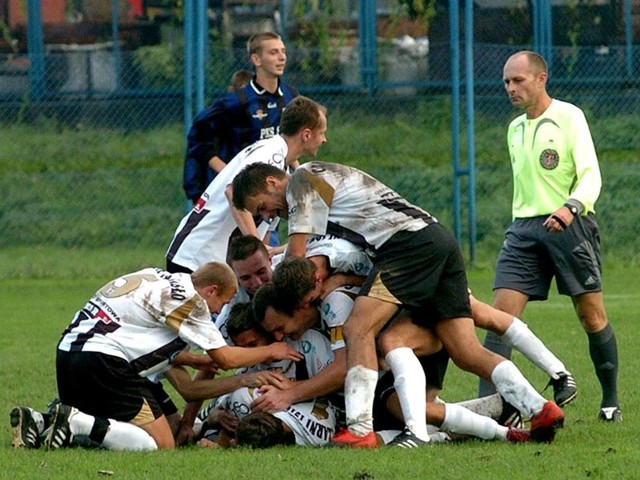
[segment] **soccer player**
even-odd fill
[[[520,316],[530,300],[546,300],[554,277],[559,293],[571,297],[576,313],[588,339],[589,351],[602,392],[598,419],[618,423],[622,418],[617,392],[618,353],[615,335],[607,317],[602,294],[600,236],[594,208],[601,189],[601,176],[596,153],[586,119],[582,111],[574,105],[550,97],[546,90],[548,71],[544,58],[535,52],[521,51],[509,57],[503,68],[504,87],[512,104],[525,112],[510,123],[507,137],[514,182],[512,211],[513,221],[508,229],[497,261],[494,285],[495,297],[494,306],[514,316]],[[510,350],[500,346],[494,337],[488,334],[484,345],[509,357]]]
[[[564,413],[554,402],[545,400],[529,383],[513,363],[483,348],[475,335],[462,256],[454,237],[431,214],[408,202],[382,183],[358,169],[341,165],[314,161],[301,165],[291,176],[266,164],[254,164],[247,167],[233,179],[235,207],[267,219],[280,215],[287,215],[289,232],[287,255],[304,257],[308,235],[331,233],[361,245],[369,254],[375,268],[365,281],[344,329],[347,345],[346,408],[348,429],[336,435],[334,441],[352,446],[376,448],[376,442],[372,424],[372,405],[378,374],[374,337],[401,307],[410,308],[417,319],[427,310],[431,315],[425,320],[458,366],[494,383],[505,399],[531,418],[532,438],[537,441],[553,441],[557,428],[563,425]],[[406,400],[411,416],[405,415],[408,428],[397,441],[423,444],[429,440],[425,424],[423,429],[425,385],[413,380],[424,377],[418,360],[410,349],[402,349],[398,354],[386,359],[397,381],[405,386],[401,396]],[[407,417],[415,419],[416,432],[412,430]]]
[[[281,373],[284,378],[279,381],[270,381],[256,390],[255,398],[273,388],[279,390],[286,390],[308,382],[313,383],[313,379],[323,370],[329,367],[334,362],[335,357],[327,337],[317,330],[312,329],[304,331],[298,339],[284,339],[291,347],[304,354],[304,359],[296,362],[285,360],[256,365],[242,370],[242,374],[249,372],[255,373],[264,371]],[[264,346],[274,341],[273,337],[263,330],[253,317],[252,305],[248,302],[235,304],[230,312],[227,326],[229,335],[234,344],[248,348]],[[240,412],[245,414],[256,406],[250,402],[238,410],[237,402],[228,402],[228,398],[214,400],[205,410],[201,411],[198,415],[204,422],[205,426],[200,428],[206,429],[221,421],[226,422],[221,425],[225,430],[231,431],[235,430],[235,421],[240,415],[235,415],[231,421],[220,409],[226,412],[230,409],[234,410],[234,415]],[[292,405],[283,407],[284,411]],[[313,397],[305,400],[314,401]]]
[[[296,257],[288,257],[275,267],[273,285],[267,284],[257,292],[254,304],[257,321],[277,339],[295,337],[311,328],[322,328],[325,322],[331,322],[333,329],[331,338],[340,337],[340,346],[343,347],[340,328],[352,309],[357,291],[350,287],[332,292],[318,304],[321,285],[316,276],[317,269],[310,260]],[[421,364],[431,382],[430,387],[437,385],[441,387],[449,356],[441,353],[442,345],[430,331],[413,323],[407,315],[399,315],[378,338],[381,355],[385,358],[397,348],[409,348],[421,357],[428,356],[428,362]],[[487,417],[477,418],[476,414],[465,409],[460,411],[458,406],[448,406],[449,418],[445,419],[445,406],[433,403],[435,394],[426,398],[420,414],[424,423],[440,425],[452,432],[464,433],[487,439],[497,438],[510,441],[529,441],[529,433],[498,425],[495,421]],[[384,394],[382,402],[386,407],[388,394]],[[419,383],[419,378],[413,378],[414,383]],[[428,405],[426,418],[424,404]],[[316,311],[322,312],[319,320]],[[395,379],[390,375],[392,385]],[[399,397],[394,392],[394,400]],[[395,423],[392,429],[398,429]],[[404,417],[401,411],[398,416]],[[385,430],[390,428],[380,427]]]
[[[277,134],[281,116],[285,106],[298,95],[297,90],[281,80],[286,64],[286,48],[280,36],[273,32],[261,32],[250,37],[247,43],[247,50],[249,59],[255,68],[255,77],[246,70],[234,72],[229,93],[224,97],[216,101],[197,115],[188,133],[183,176],[183,188],[188,199],[195,204],[216,175],[225,167],[227,163],[245,147],[259,140],[269,138]]]
[[[211,183],[188,214],[182,219],[166,252],[167,270],[173,272],[191,272],[204,263],[211,261],[226,262],[229,239],[237,227],[241,233],[264,239],[267,229],[275,226],[275,221],[264,222],[258,229],[252,215],[245,211],[236,208],[232,206],[233,190],[230,184],[237,173],[245,166],[256,162],[267,163],[283,170],[296,167],[299,163],[299,158],[303,156],[315,156],[320,146],[326,142],[325,132],[327,128],[326,109],[309,98],[298,96],[290,103],[282,116],[279,135],[254,143],[238,153]]]
[[[63,333],[57,348],[56,368],[59,397],[62,403],[57,405],[51,422],[52,426],[44,445],[51,449],[68,445],[74,435],[88,435],[91,440],[107,448],[136,449],[172,449],[175,444],[171,429],[146,376],[170,369],[172,357],[189,345],[204,349],[219,368],[230,369],[276,359],[300,359],[301,355],[285,343],[275,343],[265,347],[248,349],[228,346],[211,321],[211,313],[218,313],[237,291],[237,282],[231,269],[224,264],[212,262],[203,265],[191,274],[171,274],[160,269],[148,268],[117,278],[99,289],[82,309],[77,312],[72,322]]]

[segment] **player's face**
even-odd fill
[[[540,97],[544,93],[545,87],[546,73],[542,72],[537,73],[531,70],[528,59],[525,55],[510,58],[504,66],[503,77],[504,85],[507,93],[512,104],[517,107],[526,110],[535,105]]]
[[[253,196],[246,197],[245,207],[253,216],[258,215],[264,219],[269,221],[277,217],[286,218],[288,214],[286,200],[284,195],[275,187],[268,184],[266,193],[259,193]]]
[[[237,288],[230,288],[225,291],[216,290],[212,294],[207,301],[207,304],[211,313],[214,314],[219,314],[221,310],[225,304],[229,303],[236,293],[237,292]]]
[[[307,137],[305,137],[304,151],[304,155],[308,156],[315,157],[321,145],[327,142],[326,136],[327,126],[327,120],[325,115],[320,111],[320,125],[315,130],[308,130]]]
[[[307,258],[311,261],[316,265],[316,279],[324,281],[330,276],[329,267],[329,261],[326,255],[315,255]]]
[[[285,45],[281,40],[273,39],[262,41],[262,49],[260,53],[252,55],[252,60],[257,69],[261,69],[270,76],[279,77],[284,73],[287,58]]]
[[[234,336],[232,339],[235,345],[241,347],[248,348],[252,348],[261,346],[265,346],[269,344],[269,340],[264,334],[260,333],[254,329],[250,329],[243,332],[239,334]]]
[[[306,306],[306,307],[295,309],[293,317],[277,311],[271,307],[267,307],[264,319],[262,323],[263,328],[273,336],[275,340],[281,341],[286,337],[298,341],[304,332],[313,326],[319,320],[319,313],[316,307]]]
[[[235,260],[231,262],[231,266],[238,279],[239,284],[243,286],[249,294],[253,295],[263,284],[270,281],[272,275],[271,262],[270,258],[260,251],[256,251],[246,259],[242,260]]]

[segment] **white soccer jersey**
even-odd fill
[[[102,353],[127,360],[143,377],[170,368],[170,358],[188,345],[206,350],[221,348],[227,344],[211,320],[210,311],[205,301],[196,291],[189,275],[184,273],[172,274],[159,269],[148,268],[121,277],[110,282],[97,291],[85,306],[77,312],[72,322],[63,333],[58,348],[68,352],[80,351]]]
[[[275,413],[274,416],[282,420],[293,432],[295,436],[296,445],[305,446],[322,446],[327,444],[335,433],[336,425],[336,417],[334,407],[325,399],[319,398],[314,400],[293,404],[283,411]],[[251,412],[250,404],[260,396],[258,389],[244,387],[233,392],[228,398],[227,408],[240,420]]]
[[[316,375],[334,361],[335,357],[332,347],[327,337],[321,332],[317,330],[311,329],[304,332],[299,340],[293,340],[285,337],[284,341],[291,345],[295,350],[304,355],[304,362],[296,362],[289,360],[283,360],[275,361],[269,364],[259,364],[248,368],[240,369],[238,373],[280,369],[288,378],[295,380],[305,380]]]
[[[236,175],[247,165],[258,162],[266,163],[284,169],[288,147],[282,136],[277,136],[259,141],[247,147],[235,156],[210,184],[190,212],[180,221],[165,257],[176,264],[194,270],[206,262],[215,261],[225,263],[230,236],[237,227],[235,220],[232,215],[225,191]],[[270,224],[263,222],[258,226],[258,235],[263,239],[269,229],[277,226],[277,219]]]
[[[330,266],[337,272],[348,273],[352,273],[363,276],[367,276],[371,271],[373,267],[371,260],[361,247],[357,246],[350,242],[332,235],[315,235],[307,237],[306,248],[306,257],[319,256],[321,255],[327,257]]]
[[[288,207],[288,222],[289,234],[302,233],[319,235],[332,234],[365,248],[379,248],[398,231],[417,231],[437,221],[430,213],[408,202],[393,190],[369,175],[355,168],[337,164],[321,162],[310,162],[300,166],[291,176],[286,192]]]
[[[352,311],[355,298],[359,291],[359,287],[349,286],[342,286],[329,293],[325,299],[323,299],[319,307],[321,318],[321,327],[329,337],[332,350],[340,349],[345,347],[345,343],[343,335],[343,325]]]

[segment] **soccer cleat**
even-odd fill
[[[526,443],[531,441],[531,434],[530,430],[509,427],[506,438],[507,442],[516,443]]]
[[[10,422],[12,430],[12,444],[14,448],[30,448],[35,449],[40,447],[40,436],[37,425],[32,414],[32,409],[23,406],[19,406],[12,409],[10,413]]]
[[[563,411],[552,401],[547,401],[543,406],[542,410],[531,418],[531,438],[533,441],[551,443],[555,437],[556,430],[563,427],[565,415]]]
[[[333,437],[330,443],[330,446],[339,447],[364,448],[377,448],[377,441],[374,432],[370,432],[363,436],[359,436],[352,433],[346,428],[341,428]]]
[[[563,407],[575,399],[577,395],[577,388],[575,380],[569,372],[560,372],[556,374],[558,378],[551,378],[547,386],[552,386],[554,393],[554,401],[559,407]]]
[[[419,438],[409,430],[409,428],[405,427],[402,432],[395,437],[387,446],[393,446],[402,448],[407,449],[418,448],[429,443],[428,441],[425,441]]]
[[[70,406],[59,403],[55,406],[50,429],[45,439],[44,444],[47,449],[51,450],[69,446],[74,438],[70,427],[70,421],[73,416],[78,410]]]
[[[605,407],[600,409],[600,411],[598,415],[598,419],[605,422],[617,423],[622,421],[622,414],[621,410],[617,407]]]
[[[503,409],[500,415],[496,421],[501,425],[514,428],[522,428],[524,424],[522,417],[521,412],[501,397],[503,406]]]

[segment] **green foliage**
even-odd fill
[[[141,46],[133,52],[134,62],[140,69],[143,74],[142,85],[147,88],[166,88],[170,85],[173,88],[182,88],[184,75],[183,68],[184,54],[182,45],[176,43],[169,45],[164,44],[147,46]]]

